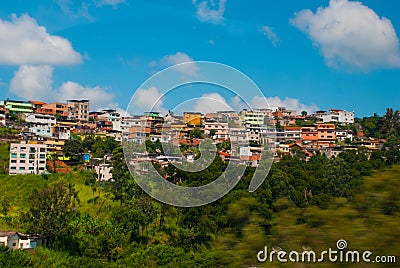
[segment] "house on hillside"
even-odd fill
[[[37,246],[44,245],[45,244],[45,240],[42,236],[38,235],[27,235],[19,232],[13,231],[0,231],[0,245],[6,246],[12,249],[24,249],[22,250],[32,249],[36,248]]]
[[[10,152],[9,173],[10,175],[21,174],[41,174],[46,172],[46,168],[47,150],[46,144],[40,143],[29,143],[24,142],[20,143],[10,143]]]

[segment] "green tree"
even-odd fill
[[[70,157],[73,159],[78,160],[81,156],[84,151],[84,149],[81,141],[79,140],[72,140],[70,141],[66,141],[63,148],[63,152],[66,157]]]
[[[113,167],[111,171],[113,179],[110,183],[110,190],[114,196],[114,199],[120,201],[121,206],[126,200],[130,200],[134,195],[138,194],[139,190],[137,185],[132,177],[128,168],[125,161],[122,149],[122,146],[113,151],[112,163],[112,167]]]
[[[75,214],[73,210],[72,200],[74,196],[75,191],[74,187],[69,187],[65,182],[57,182],[52,185],[50,185],[39,191],[34,190],[30,198],[31,200],[31,204],[30,209],[27,215],[27,220],[28,226],[27,230],[31,233],[40,234],[44,235],[47,239],[48,244],[51,244],[66,234],[68,224],[73,218]]]
[[[84,148],[86,150],[91,152],[92,151],[92,147],[96,142],[94,137],[92,136],[94,135],[87,135],[84,139],[82,143],[82,145]]]
[[[211,129],[213,130],[210,130],[210,135],[209,135],[211,138],[215,135],[217,131],[215,129]]]
[[[201,138],[202,136],[202,130],[201,132],[200,128],[196,128],[198,127],[194,128],[191,132],[191,136],[194,138]]]

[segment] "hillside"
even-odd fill
[[[40,190],[53,183],[59,181],[63,181],[73,186],[78,193],[78,211],[82,213],[87,213],[93,216],[98,216],[98,204],[97,200],[98,192],[97,183],[91,185],[88,182],[91,173],[79,171],[66,174],[29,175],[16,175],[12,176],[6,175],[0,175],[0,192],[2,193],[0,197],[0,209],[9,205],[9,210],[7,215],[1,215],[0,230],[7,230],[20,229],[21,222],[20,218],[21,214],[28,211],[31,203],[30,198],[31,194],[36,190]],[[104,192],[102,188],[100,201],[101,209],[100,217],[107,218],[108,212],[115,203],[111,199],[110,194]]]
[[[399,193],[400,185],[400,165],[382,171],[378,171],[369,176],[364,178],[361,192],[348,202],[342,198],[335,199],[326,211],[316,207],[309,207],[305,209],[293,208],[284,209],[274,215],[273,226],[269,238],[269,246],[279,246],[287,251],[295,250],[302,251],[302,247],[311,248],[317,252],[321,252],[330,248],[336,249],[336,241],[343,239],[347,241],[349,250],[371,251],[376,255],[395,255],[398,263],[400,259],[400,197]],[[326,267],[336,266],[326,264]]]
[[[0,143],[0,174],[8,174],[9,156],[9,143],[1,142]]]
[[[7,215],[3,215],[0,230],[18,229],[22,213],[29,210],[30,203],[29,196],[36,189],[41,189],[59,180],[73,185],[78,192],[79,203],[78,208],[79,213],[87,213],[93,217],[92,223],[108,232],[104,237],[99,237],[103,232],[96,234],[83,228],[89,228],[86,218],[79,218],[73,223],[82,226],[77,235],[83,244],[78,247],[98,248],[98,243],[103,244],[102,239],[110,239],[114,235],[110,224],[120,223],[116,229],[120,240],[125,235],[133,235],[134,242],[122,242],[125,248],[116,247],[120,252],[106,262],[101,261],[101,267],[151,266],[184,267],[192,266],[209,267],[212,262],[214,267],[241,267],[245,265],[256,265],[260,267],[313,267],[308,264],[301,265],[270,263],[257,264],[256,253],[266,247],[278,246],[286,251],[296,250],[300,252],[305,248],[320,252],[329,248],[336,249],[336,241],[343,238],[347,241],[349,250],[371,251],[376,255],[398,255],[400,247],[400,198],[398,194],[400,183],[400,164],[380,171],[374,171],[371,176],[363,177],[358,193],[351,198],[332,198],[326,210],[313,205],[299,207],[287,197],[277,198],[273,203],[272,208],[262,212],[262,206],[257,199],[241,190],[241,185],[219,202],[197,209],[179,209],[167,206],[155,205],[156,211],[150,214],[153,219],[145,228],[135,227],[136,222],[144,219],[135,217],[136,213],[149,203],[136,203],[120,206],[118,202],[112,201],[109,193],[102,189],[101,204],[101,214],[97,213],[97,194],[89,183],[90,173],[74,172],[67,174],[12,176],[1,175],[0,190],[3,194],[0,201],[11,204],[10,210]],[[66,263],[75,263],[76,267],[99,267],[99,256],[85,251],[76,256],[69,251],[42,249],[38,249],[37,254],[18,256],[18,264],[23,257],[28,266],[38,267]],[[219,226],[214,231],[210,220],[216,218]],[[338,266],[327,262],[318,266],[329,267]],[[163,215],[164,223],[161,227],[161,217],[153,214]],[[268,221],[264,220],[266,212],[270,217]],[[43,256],[47,259],[44,263],[40,260]],[[370,267],[361,263],[359,267]],[[138,233],[131,233],[137,228]],[[384,267],[377,264],[373,267]]]

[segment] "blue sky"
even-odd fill
[[[377,1],[367,0],[361,2],[344,0],[309,1],[285,0],[280,1],[186,0],[173,1],[93,0],[76,1],[64,0],[25,1],[21,0],[3,0],[0,12],[0,98],[31,99],[50,101],[65,101],[69,98],[91,98],[93,109],[120,107],[125,110],[133,94],[139,89],[142,98],[135,103],[137,110],[145,110],[147,103],[159,98],[162,90],[140,87],[151,75],[173,64],[191,60],[220,62],[242,71],[256,83],[272,106],[284,105],[292,109],[312,111],[316,109],[340,108],[355,111],[356,116],[383,114],[386,107],[400,108],[400,59],[398,33],[400,29],[400,2],[396,0]],[[213,95],[220,102],[235,108],[233,98],[217,88],[201,87],[196,86],[177,93],[180,97],[191,98]],[[182,100],[173,96],[164,97],[159,107],[160,111],[170,110]],[[188,78],[196,74],[196,66],[192,65],[189,69],[180,71]],[[199,105],[194,100],[193,107],[223,108],[216,105]],[[253,105],[258,105],[255,98]]]

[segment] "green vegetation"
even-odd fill
[[[266,265],[257,263],[255,254],[265,246],[278,246],[286,250],[301,250],[302,246],[309,247],[318,252],[334,246],[337,240],[346,239],[352,249],[369,250],[382,255],[397,255],[399,250],[400,212],[400,199],[397,194],[399,187],[400,165],[385,168],[378,160],[369,161],[360,154],[350,152],[331,160],[322,155],[314,156],[308,163],[293,157],[284,157],[281,162],[275,164],[263,185],[254,193],[248,193],[247,188],[254,172],[254,168],[248,168],[244,177],[232,191],[220,200],[200,208],[178,208],[158,203],[141,191],[130,177],[125,177],[122,185],[129,190],[122,199],[118,197],[118,184],[104,183],[101,190],[101,207],[98,211],[95,175],[87,172],[61,174],[14,176],[2,175],[0,189],[4,194],[1,201],[1,229],[12,229],[42,231],[52,228],[57,231],[47,248],[38,248],[35,253],[15,251],[0,255],[0,267],[41,267],[46,266],[91,267],[239,267],[245,265]],[[212,171],[204,171],[197,173],[179,173],[186,185],[191,186],[209,182],[222,171],[225,164],[217,159],[211,167]],[[116,177],[125,176],[126,166],[121,164],[115,164]],[[38,213],[37,222],[28,219],[41,211],[52,211],[42,207],[47,206],[59,209],[49,214]],[[174,180],[177,172],[169,168],[169,179]],[[114,164],[119,158],[120,151],[115,153]],[[373,171],[373,165],[380,167],[381,171]],[[45,221],[39,217],[49,217]],[[60,192],[56,196],[51,192]]]
[[[329,160],[325,155],[315,154],[307,163],[302,155],[284,156],[278,163],[274,163],[266,179],[257,191],[250,193],[248,187],[256,169],[248,166],[242,179],[227,195],[211,204],[194,208],[177,208],[160,203],[151,198],[138,187],[130,174],[124,161],[121,147],[117,146],[112,150],[113,182],[101,183],[99,200],[98,195],[99,186],[93,173],[80,171],[66,174],[55,174],[16,176],[1,175],[0,223],[3,230],[11,229],[27,232],[39,232],[48,237],[48,245],[32,252],[22,251],[8,251],[0,256],[0,267],[212,267],[269,267],[294,266],[290,264],[268,263],[258,263],[256,253],[266,247],[278,246],[287,251],[312,248],[316,252],[336,248],[336,241],[343,238],[347,241],[351,250],[371,250],[375,255],[398,255],[400,247],[400,199],[398,192],[400,185],[400,131],[395,114],[388,112],[376,132],[387,140],[382,150],[373,152],[370,156],[365,148],[344,152]],[[227,164],[217,157],[206,170],[198,172],[186,172],[169,165],[165,167],[154,165],[167,180],[186,186],[199,186],[211,182],[225,170]],[[160,151],[159,143],[146,142],[147,150]],[[114,142],[104,140],[104,145],[98,147],[105,152],[113,147]],[[85,147],[96,148],[98,142],[87,140]],[[220,149],[228,149],[229,144],[220,144]],[[338,264],[324,263],[323,267],[332,267]],[[298,267],[308,267],[313,265],[302,264]],[[374,267],[384,267],[377,263]],[[191,148],[181,146],[182,150]]]
[[[8,174],[9,158],[9,154],[10,144],[8,143],[0,142],[0,174]]]
[[[15,129],[6,127],[0,127],[0,138],[16,138],[16,137],[19,133],[19,131]]]

